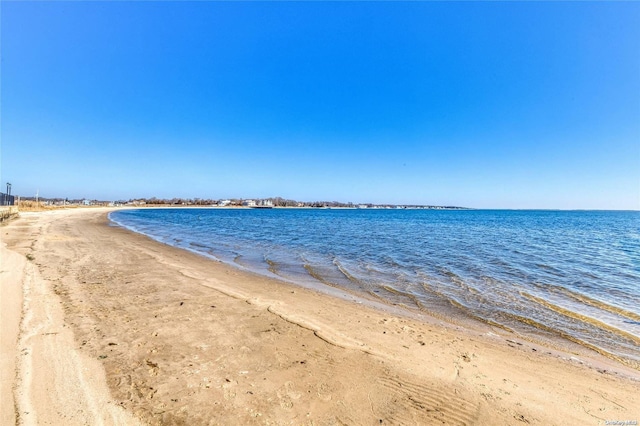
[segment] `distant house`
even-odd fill
[[[229,200],[222,200],[220,201],[219,201],[218,205],[221,206],[227,206],[232,202]]]
[[[251,207],[255,207],[256,205],[256,201],[254,200],[245,200],[243,203],[244,206]]]
[[[86,206],[90,206],[91,205],[91,201],[87,199],[83,199],[82,202],[82,204]]]

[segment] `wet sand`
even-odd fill
[[[2,424],[55,424],[524,424],[603,424],[608,420],[640,420],[637,397],[640,386],[640,373],[586,350],[574,353],[561,353],[485,325],[463,327],[426,316],[420,320],[403,315],[396,310],[371,308],[348,296],[340,298],[248,273],[108,224],[105,209],[78,209],[24,214],[2,227],[2,251]]]

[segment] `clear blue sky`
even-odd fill
[[[565,208],[640,209],[640,3],[576,2],[406,2],[242,2],[1,2],[1,138],[1,185],[10,180],[14,194],[107,199],[138,197],[194,197],[209,198],[281,196],[301,200],[330,200],[362,202],[442,204],[486,208]]]

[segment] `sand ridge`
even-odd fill
[[[29,356],[18,356],[18,383],[14,386],[20,420],[27,424],[37,414],[38,423],[68,424],[224,424],[571,424],[640,419],[637,403],[638,374],[597,356],[587,358],[585,353],[561,355],[488,327],[472,332],[437,320],[421,321],[361,305],[358,301],[335,297],[242,271],[107,224],[106,210],[90,209],[28,214],[1,228],[8,249],[24,258],[30,253],[33,261],[11,263],[9,270],[25,268],[24,322],[18,350],[28,349]],[[38,383],[55,383],[43,392],[33,383],[36,374]],[[82,410],[56,411],[72,402]],[[56,360],[58,371],[48,361]],[[68,396],[71,388],[80,391]]]
[[[24,270],[26,266],[26,257],[15,252],[6,249],[3,244],[0,244],[0,321],[1,326],[0,343],[0,355],[1,359],[0,370],[0,407],[2,407],[0,418],[0,425],[13,425],[16,421],[12,388],[16,378],[16,351],[19,334],[22,312],[23,294],[22,290]]]
[[[11,263],[2,265],[17,273],[11,279],[3,280],[3,307],[8,300],[20,298],[23,315],[20,319],[20,334],[12,355],[15,361],[13,399],[9,389],[3,389],[3,413],[12,413],[11,417],[3,415],[3,424],[37,425],[42,424],[80,424],[103,425],[121,424],[134,425],[139,424],[138,420],[111,401],[102,366],[98,361],[76,350],[73,332],[65,323],[60,299],[52,291],[51,284],[42,278],[33,253],[38,253],[43,240],[30,238],[41,234],[43,228],[26,226],[18,231],[21,238],[15,248],[27,249],[26,256],[2,247],[3,260]],[[4,410],[5,399],[11,398],[14,410]],[[4,291],[7,284],[13,288],[11,295]],[[28,214],[23,221],[30,222]],[[3,321],[3,340],[5,330]]]

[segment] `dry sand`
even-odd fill
[[[420,320],[393,310],[368,307],[348,295],[340,298],[251,274],[160,243],[108,224],[105,209],[78,209],[24,214],[1,228],[2,378],[2,424],[93,424],[270,424],[427,424],[604,424],[608,420],[640,420],[640,373],[586,351],[563,354],[480,324],[463,327],[426,316]]]

